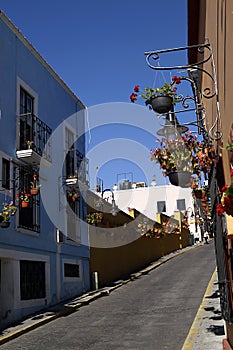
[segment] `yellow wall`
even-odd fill
[[[133,272],[138,269],[143,267],[151,262],[156,260],[165,255],[181,248],[190,245],[189,230],[185,230],[180,234],[168,234],[160,238],[156,238],[142,237],[126,245],[112,248],[102,248],[90,247],[90,269],[91,273],[97,271],[99,276],[99,286],[103,286],[112,281],[115,281],[122,278],[126,275]]]

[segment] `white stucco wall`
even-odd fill
[[[164,212],[166,215],[171,216],[178,210],[177,205],[177,199],[185,199],[185,205],[186,209],[191,207],[190,212],[194,210],[193,207],[193,200],[192,195],[191,188],[183,188],[171,185],[164,186],[160,186],[142,187],[133,189],[119,190],[114,190],[114,197],[117,205],[123,212],[129,213],[128,208],[134,208],[153,220],[155,220],[158,212],[157,207],[157,201],[166,201],[166,212]]]

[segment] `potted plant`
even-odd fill
[[[29,203],[30,194],[28,193],[25,190],[23,191],[19,194],[16,195],[18,200],[21,202],[21,207],[24,208],[28,207]]]
[[[72,202],[76,202],[79,198],[80,197],[79,193],[74,190],[76,189],[71,189],[71,190],[67,192],[67,196],[69,201]]]
[[[195,178],[197,180],[201,178],[201,172],[208,173],[211,165],[214,160],[214,148],[203,141],[197,141],[198,136],[189,131],[183,135],[179,136],[175,139],[168,140],[165,138],[155,140],[160,144],[160,147],[156,147],[155,149],[150,151],[151,155],[151,160],[159,163],[164,175],[169,177],[171,184],[183,187],[191,187]],[[200,162],[200,157],[204,154],[203,156]]]
[[[198,186],[194,188],[193,187],[193,192],[197,199],[207,200],[208,198],[208,188],[209,187],[205,186],[200,185],[202,186]]]
[[[134,87],[134,92],[130,96],[130,100],[134,103],[138,98],[140,96],[145,99],[145,104],[150,106],[154,111],[160,114],[168,113],[173,107],[176,103],[180,101],[180,99],[176,92],[177,92],[177,88],[174,84],[180,84],[182,78],[174,76],[171,83],[166,83],[162,86],[158,88],[145,87],[143,91],[144,92],[140,92],[139,84]]]
[[[164,175],[169,177],[171,183],[176,186],[187,187],[191,186],[194,173],[197,177],[201,177],[201,173],[200,168],[196,154],[199,146],[197,140],[197,136],[193,136],[190,132],[182,136],[176,138],[172,140],[168,140],[164,138],[156,140],[156,142],[159,142],[160,146],[151,151],[151,160],[159,163]]]
[[[17,207],[13,205],[13,201],[12,200],[9,204],[5,203],[3,203],[3,208],[1,213],[0,211],[0,226],[3,228],[8,228],[10,225],[10,217],[14,215],[15,215],[16,211],[17,211]]]
[[[31,149],[33,144],[34,144],[34,141],[32,140],[27,140],[26,142],[28,149]]]
[[[219,216],[223,216],[224,212],[228,215],[233,216],[233,182],[229,185],[231,186],[226,185],[222,188],[222,192],[221,201],[220,203],[216,205],[216,210]]]
[[[39,184],[38,179],[38,178],[37,174],[33,174],[33,182],[32,180],[31,185],[30,194],[33,195],[37,195],[41,186],[41,184]]]

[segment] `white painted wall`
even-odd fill
[[[169,185],[164,186],[160,186],[142,187],[133,189],[121,190],[114,190],[114,197],[117,205],[123,212],[129,213],[128,208],[134,208],[153,220],[155,220],[158,212],[157,207],[157,201],[166,201],[166,212],[163,213],[171,217],[178,209],[177,206],[177,199],[185,199],[185,203],[186,209],[191,208],[189,212],[194,211],[192,193],[190,188],[182,188],[177,186]]]

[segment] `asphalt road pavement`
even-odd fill
[[[135,350],[180,350],[185,340],[197,312],[210,279],[216,267],[214,243],[201,245],[173,258],[147,274],[117,289],[108,296],[98,299],[69,315],[59,318],[2,345],[0,350],[39,350],[43,349],[56,350]]]

